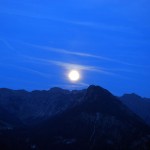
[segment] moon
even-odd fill
[[[78,81],[80,78],[80,73],[76,70],[71,70],[68,75],[68,78],[72,81]]]

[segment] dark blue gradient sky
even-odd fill
[[[147,0],[85,0],[57,0],[53,1],[47,0],[12,0],[0,0],[0,87],[31,90],[38,89],[48,89],[54,86],[57,86],[68,89],[81,89],[86,87],[91,84],[99,85],[109,90],[116,95],[120,95],[133,92],[145,97],[150,97],[150,8],[150,2]],[[78,69],[81,73],[82,76],[81,80],[76,83],[72,83],[67,79],[67,74],[70,69]]]

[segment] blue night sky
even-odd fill
[[[15,89],[24,89],[28,90],[43,89],[48,89],[57,86],[68,89],[82,89],[91,84],[99,85],[109,90],[116,95],[120,95],[133,92],[145,97],[150,97],[150,8],[150,4],[149,0],[63,0],[21,0],[0,0],[0,87]],[[68,79],[67,75],[70,69],[77,69],[81,74],[81,78],[78,82],[73,83]]]

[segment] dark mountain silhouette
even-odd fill
[[[37,91],[28,92],[24,90],[14,90],[6,89],[2,88],[4,89],[0,89],[0,106],[1,106],[7,110],[5,111],[7,111],[15,117],[19,119],[22,123],[26,125],[30,125],[38,123],[50,117],[60,113],[62,112],[72,105],[73,105],[79,101],[83,94],[85,90],[77,91],[72,91],[66,90],[59,88],[51,88],[50,90],[46,91],[45,90],[41,91],[35,90]]]
[[[7,130],[12,129],[16,127],[22,126],[22,124],[20,120],[7,111],[2,107],[0,105],[0,130]]]
[[[125,106],[114,96],[106,90],[98,86],[90,86],[87,91],[80,104],[77,105],[73,108],[66,111],[59,116],[46,122],[40,127],[38,127],[33,138],[35,141],[35,143],[39,143],[39,148],[44,149],[49,149],[45,146],[48,144],[53,149],[69,149],[67,150],[74,149],[72,150],[79,149],[91,149],[95,150],[102,149],[116,149],[114,150],[121,149],[138,149],[142,147],[148,148],[147,142],[149,141],[149,129],[144,123],[141,119],[132,112]],[[40,144],[41,138],[40,137],[44,138]],[[146,142],[143,141],[144,138]]]
[[[58,88],[54,88],[48,91],[39,91],[29,92],[23,91],[24,97],[15,95],[15,92],[21,92],[19,91],[9,91],[9,96],[6,96],[3,92],[3,97],[7,98],[7,104],[10,103],[10,97],[16,96],[18,99],[22,98],[27,101],[21,103],[20,106],[25,107],[29,106],[34,103],[36,103],[31,101],[37,101],[37,106],[36,104],[32,105],[33,109],[39,105],[40,111],[44,112],[42,121],[35,121],[34,116],[33,118],[34,126],[32,123],[32,126],[16,128],[12,130],[4,130],[0,131],[0,149],[7,150],[28,150],[32,149],[41,150],[80,150],[84,149],[89,150],[100,150],[98,149],[107,150],[143,150],[141,149],[149,150],[150,146],[150,130],[149,126],[145,124],[145,122],[120,101],[117,97],[113,96],[109,91],[98,86],[91,85],[88,89],[79,91],[69,91]],[[44,109],[49,104],[49,109],[44,110]],[[47,113],[51,112],[51,115],[46,115],[46,111]],[[28,95],[28,101],[25,97],[26,94]],[[31,102],[28,105],[23,103],[28,103],[26,102]],[[34,113],[34,111],[30,111],[30,113]],[[47,103],[45,105],[45,98]],[[56,112],[60,109],[59,113]],[[40,114],[38,109],[38,115]],[[0,102],[2,103],[4,107],[4,103]],[[38,118],[41,120],[41,117]],[[42,105],[41,107],[40,102]],[[17,115],[16,113],[13,114]]]
[[[143,121],[144,119],[146,123],[150,125],[150,99],[146,98],[143,98],[133,93],[131,94],[126,94],[121,97],[120,98],[123,103],[127,106],[134,112],[142,118],[143,118]]]

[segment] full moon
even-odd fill
[[[71,70],[68,75],[69,79],[72,81],[78,81],[80,79],[80,75],[78,71],[76,70]]]

